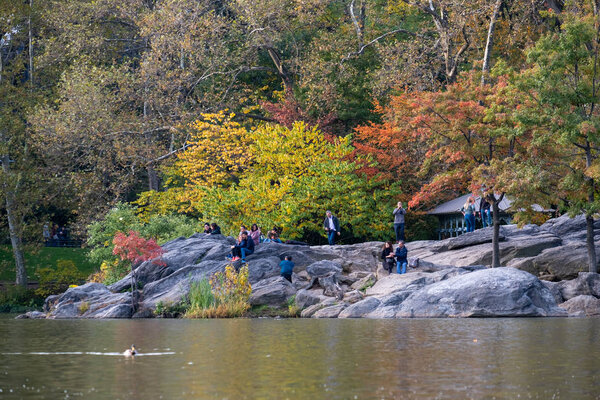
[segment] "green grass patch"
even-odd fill
[[[72,261],[76,267],[83,275],[87,276],[99,269],[87,259],[88,250],[80,248],[50,247],[32,247],[28,246],[25,250],[25,259],[28,278],[35,281],[39,279],[36,274],[37,270],[43,268],[57,268],[57,260],[65,260]],[[14,260],[11,245],[2,245],[0,248],[0,281],[7,281],[14,282],[16,278],[15,273]]]

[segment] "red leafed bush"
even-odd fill
[[[114,246],[113,253],[121,258],[121,260],[127,260],[131,262],[132,266],[148,260],[155,259],[161,257],[164,251],[153,239],[146,239],[140,236],[138,232],[130,230],[128,236],[121,232],[118,232],[114,237],[113,242]],[[159,259],[154,261],[155,264],[162,265],[167,265],[161,260]]]

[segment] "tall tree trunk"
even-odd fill
[[[31,22],[31,14],[33,10],[33,0],[30,0],[29,4],[30,6],[28,22],[28,36],[29,58],[29,80],[30,86],[32,89],[34,85],[33,64],[33,38]]]
[[[153,165],[154,164],[149,164],[146,168],[148,176],[148,184],[149,190],[154,191],[159,191],[160,189],[160,180],[157,172]]]
[[[597,262],[594,239],[594,223],[593,216],[591,213],[586,215],[586,244],[588,256],[588,262],[589,272],[597,272]],[[595,200],[595,180],[589,177],[588,186],[589,184],[588,200],[589,204],[593,204]],[[592,153],[591,143],[586,139],[586,167],[590,168],[593,160]]]
[[[15,261],[16,277],[16,284],[25,287],[27,286],[27,276],[23,252],[19,221],[16,215],[15,206],[15,192],[5,183],[5,191],[6,211],[12,248]],[[10,170],[10,157],[7,155],[3,155],[1,159],[3,171],[6,177],[8,177]]]
[[[595,246],[594,237],[594,220],[592,215],[586,215],[586,222],[587,231],[586,240],[587,244],[588,262],[589,272],[597,273],[597,262]]]
[[[486,80],[487,75],[489,74],[491,53],[493,45],[493,41],[495,28],[501,6],[502,6],[503,0],[496,0],[494,7],[493,13],[490,19],[490,21],[487,38],[484,54],[482,70],[481,84],[484,85]]]
[[[500,195],[498,200],[494,194],[487,197],[492,206],[493,218],[493,229],[492,246],[493,250],[492,255],[492,268],[497,268],[501,266],[500,261],[500,251],[499,244],[500,224],[499,213],[500,211],[499,204],[502,200],[504,196],[504,193]]]

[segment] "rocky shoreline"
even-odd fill
[[[491,227],[441,241],[420,241],[408,243],[410,266],[406,275],[389,274],[381,267],[380,254],[382,243],[378,242],[333,246],[305,246],[268,243],[259,245],[253,255],[248,256],[249,280],[253,289],[250,302],[253,306],[281,307],[293,300],[304,318],[434,318],[457,317],[541,317],[600,316],[600,275],[586,272],[585,221],[581,216],[572,219],[565,216],[547,221],[543,226],[528,225],[521,229],[514,225],[501,226],[501,268],[491,269]],[[110,286],[92,283],[69,289],[64,294],[47,297],[43,312],[26,313],[20,318],[146,318],[154,316],[157,305],[172,305],[181,302],[188,294],[191,282],[208,277],[228,264],[225,257],[234,241],[231,237],[197,234],[187,238],[181,237],[164,245],[163,267],[146,261],[137,268],[136,275],[142,286],[138,311],[132,315],[129,276]],[[292,255],[296,266],[292,283],[280,277],[278,265],[282,255]],[[600,255],[600,220],[596,224],[596,241]]]

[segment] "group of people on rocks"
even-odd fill
[[[266,237],[262,234],[261,230],[255,222],[251,227],[249,232],[244,224],[240,226],[240,230],[235,245],[231,246],[231,251],[228,257],[229,260],[234,261],[241,260],[242,262],[246,262],[246,256],[252,254],[259,243],[267,243],[269,242],[282,243],[279,237],[279,228],[275,227],[269,231]],[[215,223],[207,223],[204,224],[204,234],[211,235],[221,234],[221,228]]]
[[[475,231],[476,217],[478,213],[480,215],[483,227],[492,226],[492,217],[491,206],[489,202],[484,198],[486,197],[481,197],[479,207],[479,211],[476,210],[475,203],[475,197],[470,196],[460,210],[464,217],[465,224],[466,228],[466,232],[471,232]]]
[[[395,264],[397,273],[402,274],[406,273],[408,262],[407,256],[408,252],[405,246],[405,217],[406,211],[403,207],[402,202],[398,202],[397,207],[393,210],[394,224],[394,230],[398,247],[394,250],[392,241],[385,242],[381,257],[385,268],[391,274]],[[257,224],[252,224],[249,232],[244,225],[241,225],[239,234],[235,244],[231,247],[231,251],[226,258],[231,261],[240,261],[245,264],[247,256],[254,253],[256,247],[261,243],[270,243],[268,242],[283,243],[279,237],[280,232],[279,228],[275,227],[267,233],[265,238]],[[340,223],[338,218],[328,209],[322,224],[327,237],[329,245],[335,245],[336,237],[341,236]],[[286,255],[280,264],[280,275],[291,282],[294,265],[292,261],[292,256]],[[210,235],[217,234],[221,234],[220,227],[215,223],[204,223],[204,233]]]

